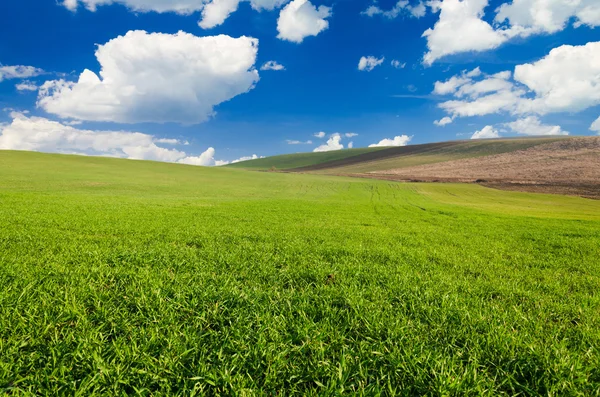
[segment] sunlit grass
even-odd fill
[[[342,395],[598,395],[600,391],[600,200],[498,191],[473,185],[407,184],[370,180],[204,168],[157,163],[0,151],[0,391],[11,394],[79,395]]]

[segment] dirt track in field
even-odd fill
[[[480,183],[490,187],[511,190],[575,195],[600,199],[600,137],[581,137],[568,139],[536,146],[523,150],[500,154],[397,169],[378,171],[362,174],[352,174],[354,176],[403,181],[442,182]]]

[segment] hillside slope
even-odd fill
[[[534,146],[527,149],[487,156],[400,168],[368,172],[366,176],[374,176],[392,180],[415,181],[459,182],[464,183],[481,182],[506,189],[581,195],[589,197],[600,197],[600,137],[584,137],[561,140]]]
[[[252,170],[256,171],[273,169],[280,170],[288,170],[298,168],[314,166],[319,164],[337,161],[367,153],[378,152],[385,148],[378,147],[374,148],[364,148],[348,149],[325,152],[317,152],[299,153],[273,156],[259,159],[245,161],[227,165],[226,168],[234,168]]]
[[[510,152],[524,149],[545,143],[554,142],[563,138],[525,138],[454,141],[403,146],[405,147],[392,147],[372,153],[365,153],[360,155],[291,170],[297,172],[313,172],[337,174],[345,174],[360,173],[408,167],[424,164],[440,163],[446,161],[485,156]]]

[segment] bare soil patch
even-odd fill
[[[403,181],[480,183],[490,187],[511,190],[575,195],[600,199],[600,137],[582,137],[568,139],[536,146],[523,150],[500,154],[390,170],[372,172],[364,174],[354,174],[358,176]]]

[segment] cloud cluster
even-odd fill
[[[48,112],[62,117],[81,120],[108,121],[126,123],[149,122],[174,122],[192,124],[205,121],[214,114],[213,107],[251,90],[259,79],[258,73],[254,67],[259,40],[247,37],[233,38],[225,35],[201,37],[182,32],[175,34],[149,33],[142,31],[131,31],[98,47],[95,55],[101,67],[99,75],[87,69],[82,72],[77,82],[70,82],[62,79],[45,82],[39,90],[38,106]]]
[[[395,136],[394,138],[390,139],[387,138],[382,140],[377,143],[375,143],[368,146],[370,147],[380,147],[405,146],[412,140],[413,136],[401,135],[399,136]]]
[[[203,8],[199,5],[202,11],[202,18],[198,25],[205,29],[210,29],[222,24],[230,15],[238,9],[239,5],[242,1],[249,1],[252,8],[257,11],[268,10],[272,10],[281,7],[290,0],[205,0],[207,1],[197,0],[196,3],[201,4],[206,3]]]
[[[9,66],[4,66],[0,65],[0,82],[4,80],[13,79],[24,79],[38,76],[45,73],[44,70],[30,66],[19,65]]]
[[[497,9],[493,26],[483,19],[485,10],[488,5],[488,0],[431,0],[428,4],[434,12],[439,12],[439,18],[434,27],[425,31],[423,35],[427,40],[427,46],[428,50],[424,57],[423,61],[426,65],[430,65],[442,57],[460,53],[484,51],[494,49],[515,37],[527,37],[535,34],[548,33],[554,33],[564,29],[570,20],[575,19],[574,26],[586,25],[591,27],[600,26],[600,3],[596,0],[514,0],[510,3],[506,3]]]
[[[530,116],[511,122],[504,124],[509,127],[513,132],[524,135],[537,136],[569,135],[569,131],[564,131],[559,125],[544,125],[537,116]]]
[[[406,63],[403,63],[398,60],[392,60],[391,63],[392,66],[397,69],[402,69],[406,67]]]
[[[144,133],[125,131],[96,131],[80,129],[55,121],[40,117],[30,117],[23,113],[12,111],[10,115],[12,119],[11,123],[0,126],[0,150],[21,150],[73,154],[105,156],[131,159],[150,160],[204,166],[226,165],[229,161],[215,160],[215,149],[210,147],[198,156],[192,156],[183,151],[172,148],[166,148],[158,145],[189,145],[187,141],[182,142],[176,139],[160,138]],[[260,158],[256,154],[231,161],[231,163]]]
[[[457,75],[446,81],[435,83],[434,94],[451,95],[456,99],[443,102],[439,106],[447,112],[452,118],[478,116],[504,112],[514,115],[542,115],[558,112],[577,112],[600,104],[600,42],[591,42],[581,46],[564,45],[552,50],[547,56],[536,62],[516,66],[514,72],[506,71],[490,75],[470,72]]]
[[[285,70],[284,66],[275,61],[268,61],[261,66],[260,70],[262,71],[266,71],[270,70],[275,71],[280,71]]]
[[[330,7],[321,5],[317,8],[309,0],[293,0],[282,9],[277,22],[278,38],[297,43],[301,43],[306,37],[315,36],[329,27],[329,23],[326,19],[332,15]]]
[[[371,71],[376,67],[380,65],[384,62],[385,58],[383,57],[381,58],[377,58],[373,56],[368,56],[366,57],[364,56],[360,58],[358,66],[358,70],[361,71],[365,71],[369,72]]]
[[[411,16],[416,18],[420,18],[425,16],[427,10],[425,5],[420,1],[413,5],[412,6],[408,0],[399,0],[392,9],[385,11],[375,4],[370,6],[364,11],[360,14],[366,15],[370,17],[377,15],[381,15],[389,19],[393,19],[397,17],[402,14]]]
[[[204,29],[210,29],[222,24],[230,15],[238,9],[240,3],[245,1],[250,3],[251,7],[255,10],[259,11],[277,9],[285,4],[290,0],[64,0],[60,3],[68,9],[74,12],[79,8],[80,4],[90,11],[95,12],[98,6],[116,4],[120,4],[135,12],[150,12],[165,13],[169,12],[184,15],[190,15],[201,11],[201,18],[198,24]]]
[[[344,148],[343,144],[341,143],[342,139],[342,137],[339,133],[335,133],[330,136],[330,137],[325,144],[323,144],[314,149],[313,152],[324,152],[331,151],[340,150]]]
[[[15,85],[15,88],[19,91],[37,91],[39,87],[34,83],[30,81],[26,80],[22,82]]]
[[[471,139],[484,139],[499,138],[499,134],[497,130],[492,126],[487,125],[489,126],[486,126],[481,130],[475,132],[471,137]]]

